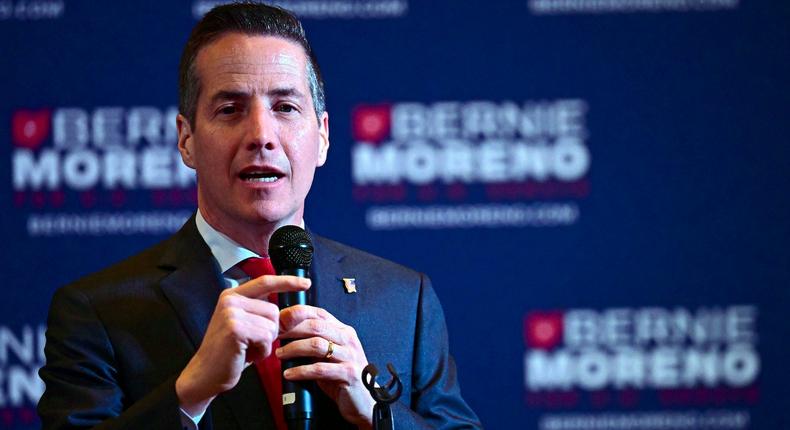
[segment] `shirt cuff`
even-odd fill
[[[180,413],[181,417],[181,421],[183,430],[198,430],[198,424],[201,419],[205,413],[204,411],[195,417],[191,416],[181,408],[179,408]]]

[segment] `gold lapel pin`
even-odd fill
[[[346,293],[350,294],[355,293],[357,292],[355,278],[342,278],[346,292]]]

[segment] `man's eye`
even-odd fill
[[[276,111],[282,112],[289,113],[291,112],[296,111],[296,109],[293,105],[287,104],[281,104],[276,107]]]
[[[230,106],[224,106],[219,109],[219,113],[225,115],[229,115],[233,114],[237,112],[237,108],[233,105],[228,105]]]

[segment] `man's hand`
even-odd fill
[[[264,300],[270,293],[307,290],[310,286],[310,279],[288,276],[270,276],[266,275],[249,281],[235,288],[224,290],[221,294],[200,347],[176,381],[176,392],[182,409],[192,417],[202,414],[217,395],[234,387],[238,382],[242,372],[249,362],[264,358],[270,354],[272,343],[278,336],[279,324],[279,310],[277,306]]]
[[[342,416],[348,421],[363,429],[371,428],[373,407],[375,403],[361,380],[362,369],[368,364],[363,348],[353,327],[343,324],[324,309],[305,305],[296,305],[283,310],[280,315],[280,339],[297,339],[275,351],[277,356],[281,360],[303,357],[309,357],[317,359],[315,363],[292,368],[283,373],[287,380],[315,380],[319,387],[331,398],[335,401]],[[326,358],[330,340],[333,344],[331,357]]]

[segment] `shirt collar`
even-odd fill
[[[224,273],[246,259],[254,257],[261,257],[257,253],[245,248],[224,234],[213,228],[204,218],[198,209],[196,217],[196,223],[198,231],[210,249],[212,254],[219,264],[221,272]],[[304,220],[300,223],[304,229]]]
[[[196,223],[198,231],[210,249],[211,252],[219,264],[221,272],[224,273],[228,270],[247,258],[256,257],[260,257],[258,254],[245,248],[224,234],[218,231],[208,224],[198,209],[196,217]]]

